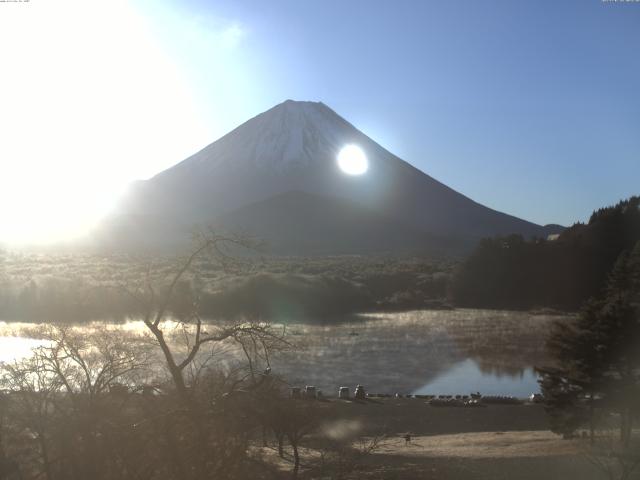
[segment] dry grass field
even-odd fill
[[[546,415],[542,406],[529,404],[517,405],[490,405],[484,408],[459,408],[433,407],[420,399],[393,398],[359,402],[330,399],[323,404],[325,425],[302,453],[304,478],[339,478],[322,470],[323,442],[321,437],[347,441],[355,451],[365,451],[374,441],[378,444],[368,452],[358,457],[358,462],[341,478],[390,479],[425,479],[468,480],[472,479],[539,480],[592,479],[607,478],[590,463],[588,441],[581,439],[566,440],[548,431]],[[275,470],[284,473],[291,468],[289,455],[280,460],[271,448],[260,449],[260,455],[274,465]],[[412,437],[408,443],[404,437],[408,432]]]

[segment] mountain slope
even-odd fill
[[[450,253],[455,250],[450,239],[438,238],[381,215],[346,199],[316,195],[303,192],[291,191],[271,197],[263,201],[248,205],[218,217],[212,224],[223,230],[238,232],[249,232],[263,240],[269,252],[293,255],[341,254],[392,253],[400,251],[411,253]]]
[[[527,236],[547,234],[543,227],[487,208],[456,192],[388,152],[322,103],[288,101],[253,118],[194,155],[148,180],[137,184],[121,204],[117,214],[122,218],[128,217],[162,219],[168,223],[185,225],[206,223],[239,208],[291,191],[303,192],[324,197],[338,197],[354,202],[381,216],[436,236],[476,238],[498,234],[519,233]],[[369,161],[369,172],[360,176],[347,176],[336,165],[336,155],[346,144],[356,144],[364,151]]]

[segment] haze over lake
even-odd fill
[[[429,310],[398,313],[370,314],[353,316],[351,320],[322,324],[286,324],[287,339],[297,348],[275,355],[272,361],[273,373],[281,375],[293,386],[314,385],[328,394],[335,394],[339,385],[352,388],[361,383],[372,393],[466,394],[477,391],[487,394],[500,394],[524,397],[538,390],[533,367],[546,359],[543,338],[553,320],[564,317],[557,315],[537,315],[520,312],[462,309],[458,310]],[[39,341],[30,337],[37,329],[31,324],[5,322],[0,327],[0,345],[3,361],[26,356],[30,348],[38,345]],[[136,321],[123,324],[108,324],[109,328],[135,332],[142,328]],[[218,356],[227,356],[227,363],[230,368],[236,360],[237,351],[218,352]],[[92,330],[99,324],[77,327]]]

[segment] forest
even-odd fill
[[[554,308],[563,310],[576,311],[590,298],[599,294],[604,287],[609,273],[620,255],[625,251],[631,250],[640,239],[640,197],[635,196],[609,207],[602,208],[594,212],[586,224],[578,223],[565,230],[555,239],[525,239],[518,235],[484,239],[467,259],[460,264],[451,282],[450,291],[452,300],[456,306],[468,306],[484,308],[514,309]]]

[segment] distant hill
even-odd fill
[[[119,245],[155,247],[175,244],[195,224],[203,225],[222,218],[227,225],[237,225],[250,230],[255,226],[256,232],[283,237],[282,232],[267,224],[272,220],[295,233],[295,239],[278,238],[279,252],[312,249],[333,254],[334,246],[341,251],[356,251],[360,248],[402,251],[415,249],[417,239],[424,238],[427,246],[438,247],[435,238],[457,239],[449,245],[467,246],[481,237],[517,233],[526,236],[543,236],[560,231],[555,227],[544,227],[485,207],[444,185],[386,150],[322,103],[293,101],[289,100],[253,118],[194,155],[148,180],[135,183],[114,214],[93,233],[97,243],[115,248]],[[349,176],[339,170],[336,160],[339,151],[347,144],[357,144],[368,157],[369,169],[365,175]],[[345,201],[343,217],[328,218],[341,212],[336,198]],[[375,231],[376,242],[357,235]],[[322,232],[312,222],[320,219],[328,231]],[[288,220],[279,213],[280,208],[292,213]],[[303,214],[304,208],[317,212],[310,216]],[[243,217],[233,221],[232,212]],[[286,203],[302,201],[301,206]]]

